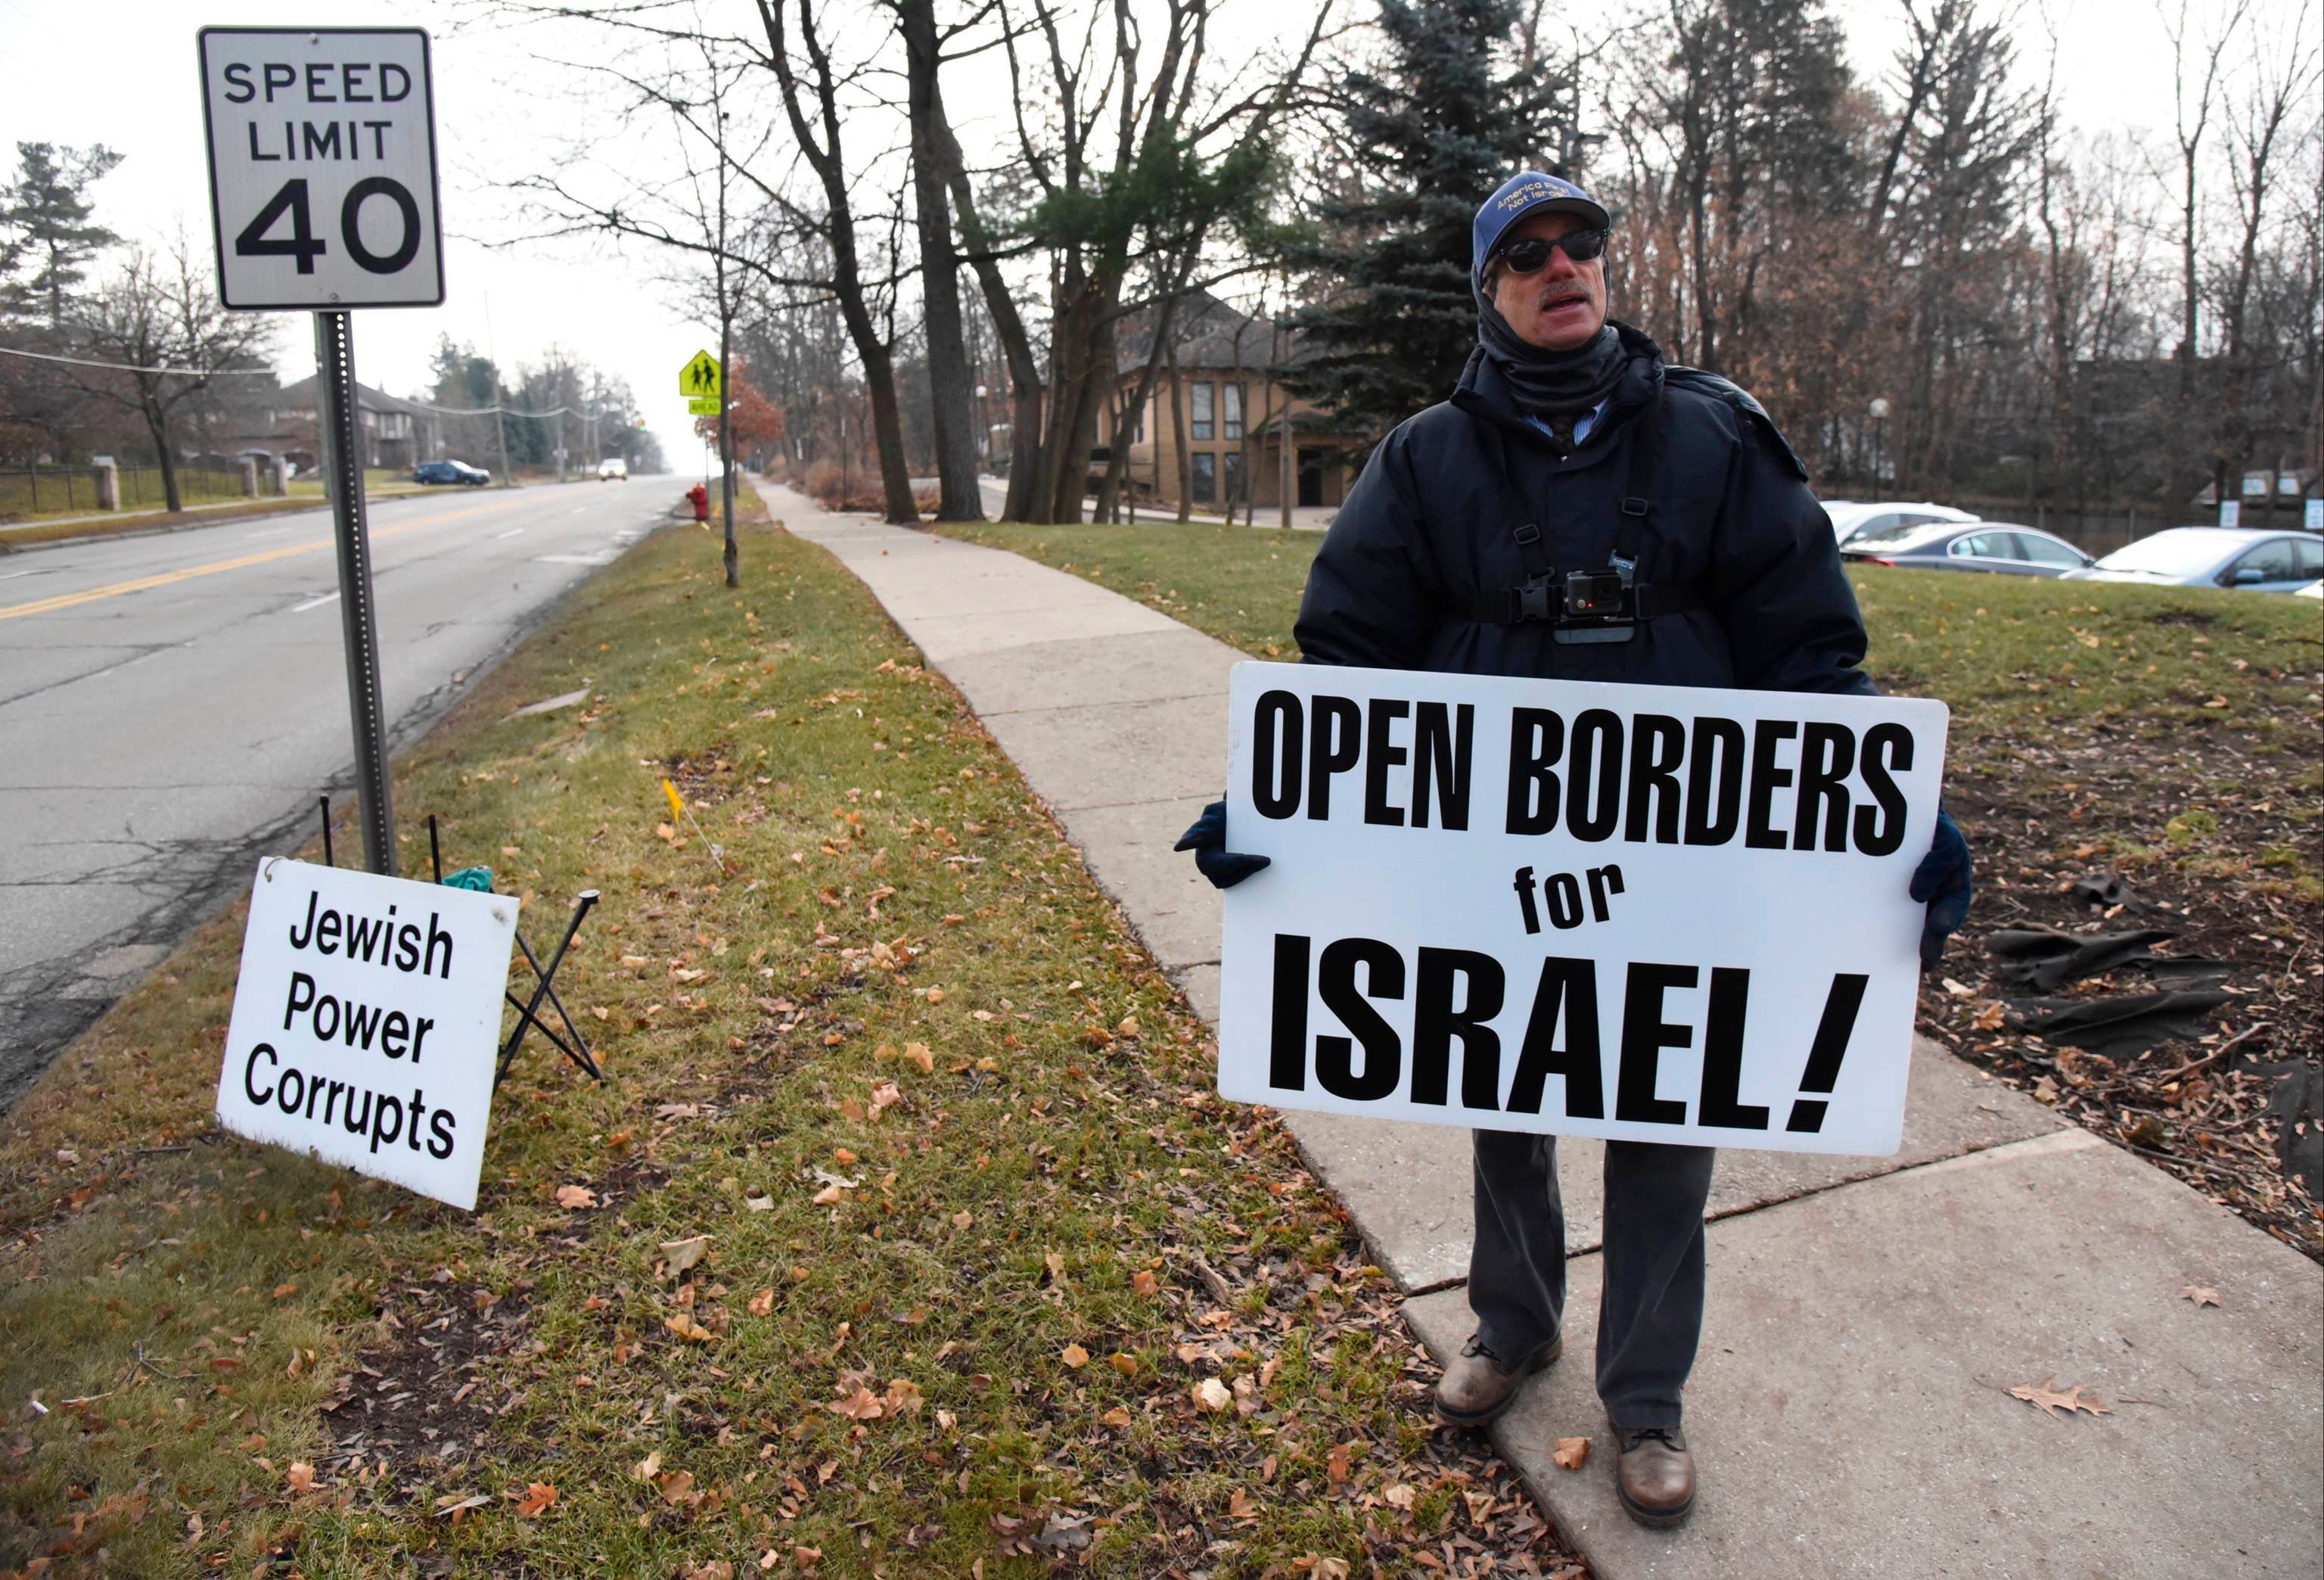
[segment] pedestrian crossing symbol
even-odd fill
[[[723,374],[719,364],[706,350],[698,352],[681,369],[681,394],[695,400],[717,400],[723,396]]]

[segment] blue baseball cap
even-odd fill
[[[1572,182],[1546,173],[1527,171],[1511,177],[1478,209],[1472,226],[1472,279],[1481,285],[1485,263],[1508,228],[1527,214],[1537,212],[1563,212],[1579,215],[1591,228],[1610,229],[1610,217],[1605,208]]]

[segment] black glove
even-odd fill
[[[1217,889],[1227,890],[1271,864],[1271,858],[1261,855],[1231,853],[1226,848],[1226,803],[1222,799],[1212,802],[1173,846],[1175,851],[1193,851],[1199,872]]]
[[[1963,925],[1973,896],[1971,857],[1966,839],[1957,823],[1941,808],[1931,849],[1917,868],[1909,885],[1910,899],[1927,904],[1920,950],[1923,967],[1934,967],[1941,958],[1948,936]]]

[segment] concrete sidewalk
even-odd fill
[[[1536,1381],[1495,1436],[1552,1516],[1602,1575],[2317,1575],[2324,1565],[2324,1270],[2208,1200],[1923,1041],[1914,1062],[1904,1150],[1880,1160],[1727,1150],[1713,1182],[1710,1307],[1688,1416],[1704,1491],[1694,1520],[1677,1532],[1645,1531],[1618,1512],[1590,1368],[1599,1276],[1597,1144],[1561,1143],[1572,1256],[1566,1360]],[[927,659],[960,688],[1202,1014],[1218,1015],[1219,899],[1169,845],[1222,782],[1228,669],[1243,655],[1130,600],[1014,555],[820,511],[800,495],[761,483],[772,513],[862,577]],[[1407,1295],[1406,1316],[1441,1359],[1468,1336],[1469,1139],[1459,1130],[1286,1112],[1284,1120]],[[2114,1413],[2052,1419],[2006,1391],[2050,1379],[2094,1392]],[[1599,1439],[1582,1471],[1554,1467],[1554,1438]],[[2188,1285],[2216,1287],[2222,1305],[2200,1308],[2179,1295]]]

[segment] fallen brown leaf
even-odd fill
[[[292,1494],[302,1494],[313,1490],[318,1483],[314,1466],[303,1462],[293,1462],[285,1472],[285,1484]]]
[[[1228,1388],[1216,1378],[1206,1378],[1194,1387],[1192,1393],[1198,1409],[1207,1413],[1221,1413],[1233,1409],[1233,1398]]]
[[[2219,1291],[2216,1288],[2194,1286],[2190,1285],[2181,1289],[2181,1297],[2199,1306],[2220,1306]]]
[[[827,1407],[835,1412],[856,1420],[864,1421],[881,1418],[887,1411],[879,1395],[872,1393],[859,1381],[851,1384],[841,1384],[839,1400]]]
[[[2028,1384],[2012,1388],[2007,1391],[2013,1397],[2041,1408],[2048,1416],[2057,1417],[2061,1409],[2070,1415],[2076,1409],[2096,1415],[2112,1413],[2110,1409],[2097,1402],[2095,1398],[2084,1399],[2080,1385],[2076,1385],[2061,1391],[2055,1390],[2052,1377],[2039,1384]]]
[[[1061,1357],[1065,1364],[1071,1369],[1078,1370],[1086,1365],[1090,1358],[1089,1352],[1077,1343],[1069,1343],[1061,1353]]]
[[[683,1240],[661,1243],[660,1248],[665,1259],[668,1274],[674,1276],[688,1270],[702,1261],[706,1253],[709,1241],[708,1235],[696,1235]]]
[[[554,1484],[533,1481],[529,1484],[525,1496],[517,1503],[515,1511],[521,1519],[535,1519],[558,1500],[558,1491]]]
[[[558,1206],[568,1209],[581,1209],[598,1206],[598,1200],[593,1190],[586,1187],[576,1184],[567,1184],[558,1187],[554,1195]]]
[[[1553,1454],[1553,1461],[1559,1468],[1570,1471],[1581,1468],[1585,1462],[1591,1450],[1592,1439],[1587,1436],[1560,1437],[1555,1440]]]
[[[756,1317],[764,1317],[770,1313],[774,1298],[774,1291],[770,1289],[765,1289],[751,1298],[747,1306],[748,1314]]]

